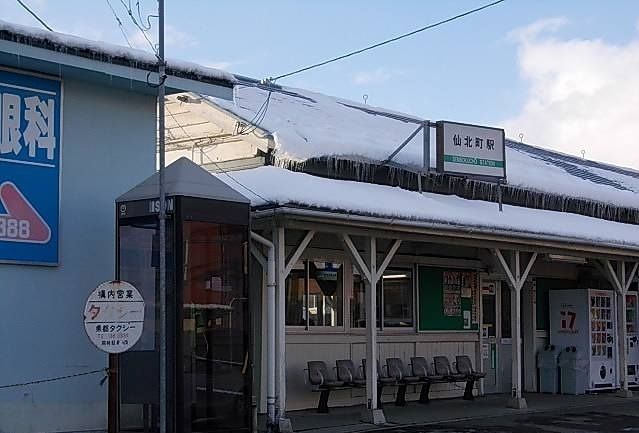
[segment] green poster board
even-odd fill
[[[419,316],[419,331],[439,330],[444,331],[455,330],[479,330],[479,279],[477,271],[435,268],[420,266],[418,270]]]

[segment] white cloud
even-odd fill
[[[382,67],[380,67],[373,70],[367,71],[361,71],[354,76],[353,79],[354,84],[362,86],[376,84],[380,84],[385,82],[397,75],[399,75],[399,71],[392,71]]]
[[[564,19],[550,19],[534,23],[511,34],[517,40],[520,73],[529,85],[527,99],[519,113],[504,122],[508,137],[518,138],[520,133],[524,134],[524,141],[579,156],[584,149],[587,158],[600,160],[639,169],[639,34],[627,43],[615,44],[598,39],[561,39],[552,34],[566,23]]]

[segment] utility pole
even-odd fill
[[[160,324],[160,348],[159,409],[159,415],[160,433],[168,433],[173,430],[168,426],[167,381],[167,301],[166,278],[166,204],[165,177],[165,70],[164,43],[164,0],[158,0],[158,79],[158,93],[157,97],[158,111],[158,141],[159,163],[159,264],[160,271],[159,280]]]

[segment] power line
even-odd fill
[[[149,14],[146,18],[147,24],[148,25],[144,26],[140,6],[140,0],[137,0],[136,3],[138,18],[141,24],[146,30],[150,30],[152,26],[150,20],[150,18],[158,18],[158,15]],[[131,4],[130,0],[129,1],[129,9],[131,8]]]
[[[124,0],[120,0],[121,4],[123,5],[127,12],[130,18],[133,23],[138,29],[142,34],[155,54],[158,55],[158,50],[155,44],[151,40],[145,31],[148,30],[144,26],[139,24],[135,18],[129,1],[129,5],[127,5]]]
[[[204,152],[200,153],[205,156],[220,172],[224,174],[228,177],[234,182],[254,195],[269,204],[274,204],[274,202],[268,199],[261,195],[242,183],[234,177],[221,167],[218,163],[213,160]],[[166,111],[176,124],[189,139],[195,141],[193,138],[186,130],[177,120],[174,114],[167,108]]]
[[[478,12],[496,5],[505,1],[506,0],[499,0],[486,4],[482,6],[454,16],[401,35],[383,41],[330,59],[328,60],[313,64],[270,79],[274,81],[316,68],[371,50],[411,36],[424,31],[429,30],[461,18]]]
[[[85,372],[44,379],[41,379],[28,382],[18,383],[6,385],[0,385],[0,389],[4,389],[11,388],[20,387],[39,384],[53,382],[73,378],[100,373],[104,373],[108,374],[108,369],[102,368],[102,369]]]
[[[118,24],[120,30],[127,44],[130,48],[133,48],[129,40],[123,27],[123,25],[121,20],[117,14],[110,1],[111,0],[106,0],[107,3],[115,19]]]
[[[48,30],[52,32],[53,32],[53,29],[48,25],[32,10],[21,0],[15,0],[28,12]]]

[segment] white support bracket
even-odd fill
[[[512,291],[511,302],[512,342],[512,368],[511,372],[513,385],[511,398],[508,403],[508,407],[519,409],[523,409],[527,408],[527,403],[522,394],[522,356],[521,333],[521,291],[530,272],[537,258],[539,253],[533,252],[523,272],[521,272],[521,253],[518,249],[514,251],[514,275],[500,248],[495,248],[494,251],[509,281]]]
[[[631,397],[633,392],[629,390],[627,372],[628,365],[627,348],[628,345],[626,327],[626,296],[632,282],[639,266],[639,262],[635,262],[629,276],[626,271],[626,261],[622,261],[616,262],[616,270],[611,260],[605,260],[601,263],[595,262],[600,271],[605,275],[607,274],[608,279],[615,289],[616,307],[616,315],[617,319],[616,328],[617,346],[619,373],[621,388],[616,395],[623,397]]]
[[[315,231],[308,231],[305,236],[295,250],[288,261],[285,267],[283,278],[287,278],[293,268],[305,250],[312,240],[315,234]]]
[[[376,292],[377,284],[394,257],[401,245],[401,240],[394,240],[390,248],[378,268],[377,263],[377,240],[373,237],[367,239],[368,243],[366,251],[368,262],[364,259],[355,246],[349,234],[342,234],[344,244],[367,283],[366,298],[366,379],[367,406],[362,416],[363,421],[378,425],[385,424],[385,417],[382,409],[377,406],[377,363]]]
[[[370,283],[373,279],[371,275],[370,270],[368,266],[363,259],[354,244],[352,240],[348,234],[343,234],[342,238],[352,257],[354,259],[359,270],[367,281]]]

